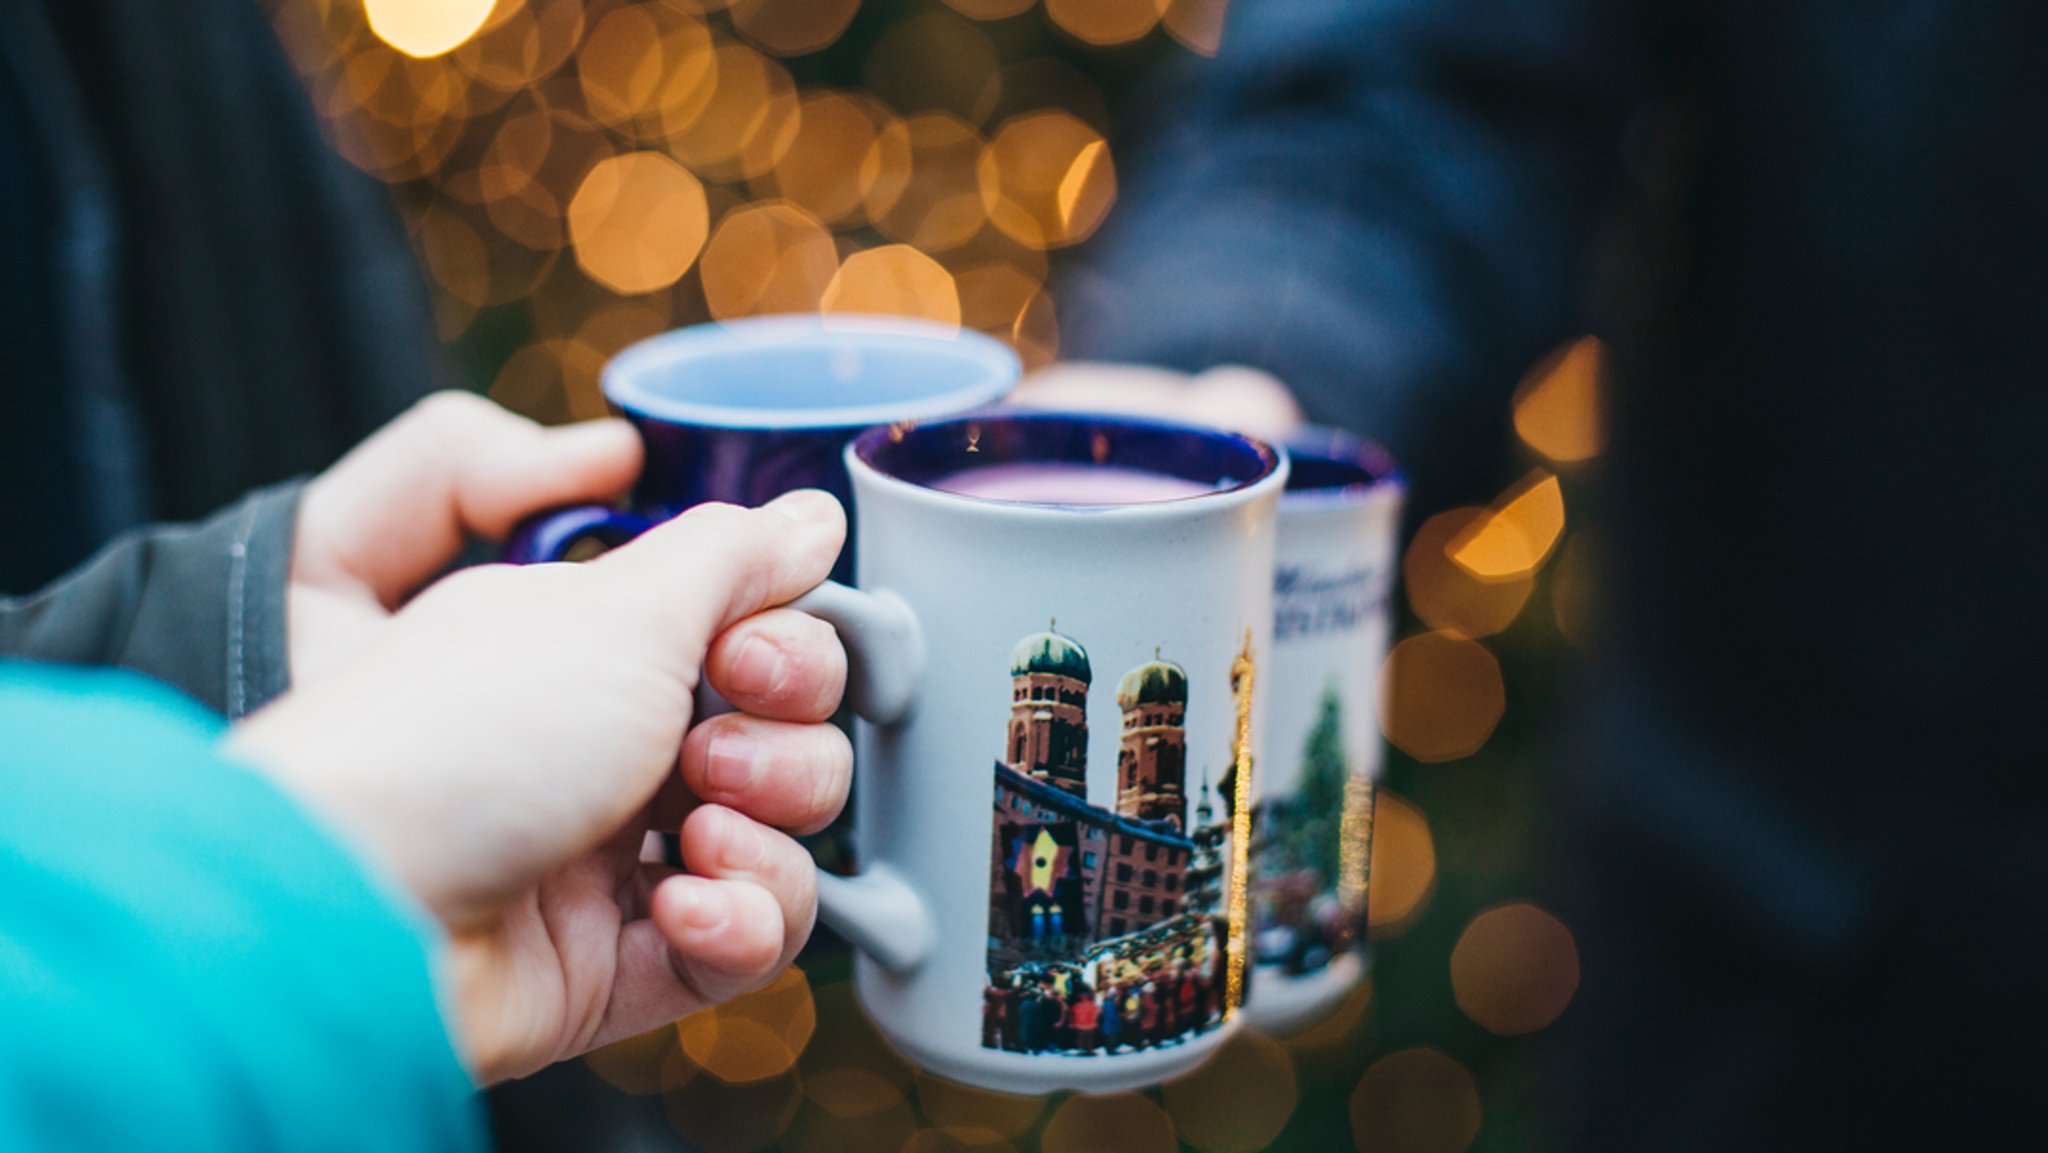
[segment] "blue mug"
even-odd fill
[[[675,330],[631,345],[606,365],[601,382],[607,399],[637,428],[646,448],[644,469],[625,510],[593,504],[553,510],[522,523],[505,546],[505,559],[518,564],[574,560],[623,543],[652,525],[699,504],[718,501],[754,507],[796,488],[821,488],[852,504],[843,451],[856,434],[870,427],[958,414],[1002,400],[1019,379],[1022,366],[1010,348],[980,333],[912,319],[871,316],[792,315],[742,319]],[[853,572],[850,548],[833,574],[843,581]]]

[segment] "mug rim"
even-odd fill
[[[914,498],[989,515],[1032,517],[1084,515],[1094,517],[1155,517],[1205,513],[1257,499],[1285,485],[1290,468],[1286,451],[1257,437],[1207,426],[1147,417],[1060,410],[990,409],[931,420],[897,422],[868,429],[848,443],[843,454],[849,474],[857,480],[866,476]],[[1078,504],[983,497],[948,491],[898,475],[873,459],[881,452],[913,435],[935,435],[938,430],[966,425],[1027,424],[1068,424],[1153,433],[1232,445],[1245,449],[1258,464],[1257,471],[1224,487],[1184,496],[1128,503]]]
[[[1400,494],[1407,489],[1407,478],[1390,452],[1378,443],[1339,428],[1309,424],[1294,431],[1282,443],[1295,467],[1290,470],[1288,485],[1281,499],[1288,506],[1346,503],[1385,493]],[[1313,478],[1321,464],[1352,471],[1355,479],[1332,483],[1316,483]]]
[[[609,402],[624,412],[663,423],[740,430],[852,429],[939,416],[991,404],[1008,393],[1021,377],[1022,367],[1016,353],[1000,341],[972,329],[913,318],[876,315],[803,313],[737,318],[676,328],[636,342],[617,353],[601,371],[601,389]],[[821,343],[943,351],[975,371],[968,382],[899,403],[863,403],[795,408],[773,408],[709,403],[669,396],[640,381],[645,374],[729,350],[813,340]]]

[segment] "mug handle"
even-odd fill
[[[504,562],[523,565],[588,559],[589,555],[622,545],[655,525],[656,520],[599,504],[561,507],[537,514],[519,523],[507,539],[500,554]],[[588,554],[582,550],[591,545],[599,546]]]
[[[909,606],[892,592],[867,593],[827,580],[789,605],[825,621],[837,631],[848,657],[847,702],[857,716],[872,724],[885,727],[905,720],[914,705],[923,674],[926,653],[922,630]],[[892,972],[908,973],[923,961],[937,938],[924,901],[910,885],[887,866],[874,866],[850,878],[820,871],[818,878],[819,919]],[[586,559],[578,550],[591,544],[607,550],[625,543],[656,524],[651,518],[598,505],[554,509],[523,521],[506,541],[501,558],[511,564],[536,564]]]
[[[867,592],[827,580],[789,605],[833,625],[848,655],[847,702],[860,719],[882,728],[903,722],[912,711],[923,676],[926,653],[922,629],[913,611],[899,596],[887,591]],[[818,878],[819,915],[823,922],[892,973],[906,974],[920,965],[936,942],[936,929],[925,903],[912,886],[887,865],[875,865],[849,877],[820,871]]]

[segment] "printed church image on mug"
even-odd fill
[[[1224,1013],[1223,863],[1230,818],[1214,812],[1205,773],[1191,823],[1186,793],[1187,672],[1158,654],[1123,675],[1115,693],[1122,720],[1114,809],[1090,804],[1087,795],[1089,656],[1078,642],[1051,629],[1019,641],[1011,656],[1012,701],[1002,756],[995,760],[987,985],[984,994],[983,1046],[1022,1052],[1105,1053],[1172,1043],[1220,1023]]]

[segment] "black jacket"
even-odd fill
[[[1313,416],[1387,440],[1414,479],[1419,513],[1496,492],[1511,389],[1540,353],[1588,329],[1608,338],[1614,368],[1599,491],[1574,481],[1571,524],[1601,541],[1603,637],[1577,711],[1588,736],[1544,778],[1582,882],[1573,901],[1586,979],[1560,1030],[1586,1042],[1562,1099],[1581,1098],[1567,1148],[1833,1148],[1925,1138],[1982,1148],[2048,1129],[2038,1040],[2048,1023],[2037,960],[2048,920],[2048,804],[2039,703],[2048,614],[2048,165],[2048,6],[2035,1],[1257,0],[1232,6],[1220,56],[1159,110],[1170,124],[1136,155],[1106,234],[1061,294],[1064,352],[1199,367],[1228,360],[1269,367],[1298,388]]]
[[[77,565],[108,541],[153,522],[199,519],[262,486],[319,469],[434,386],[439,357],[423,282],[384,188],[340,159],[321,135],[307,94],[253,0],[18,0],[0,5],[0,387],[0,596],[26,594]],[[282,684],[282,581],[290,549],[291,495],[255,499],[196,530],[155,530],[115,547],[84,572],[26,602],[0,601],[0,652],[129,665],[164,678],[223,711],[238,711]]]

